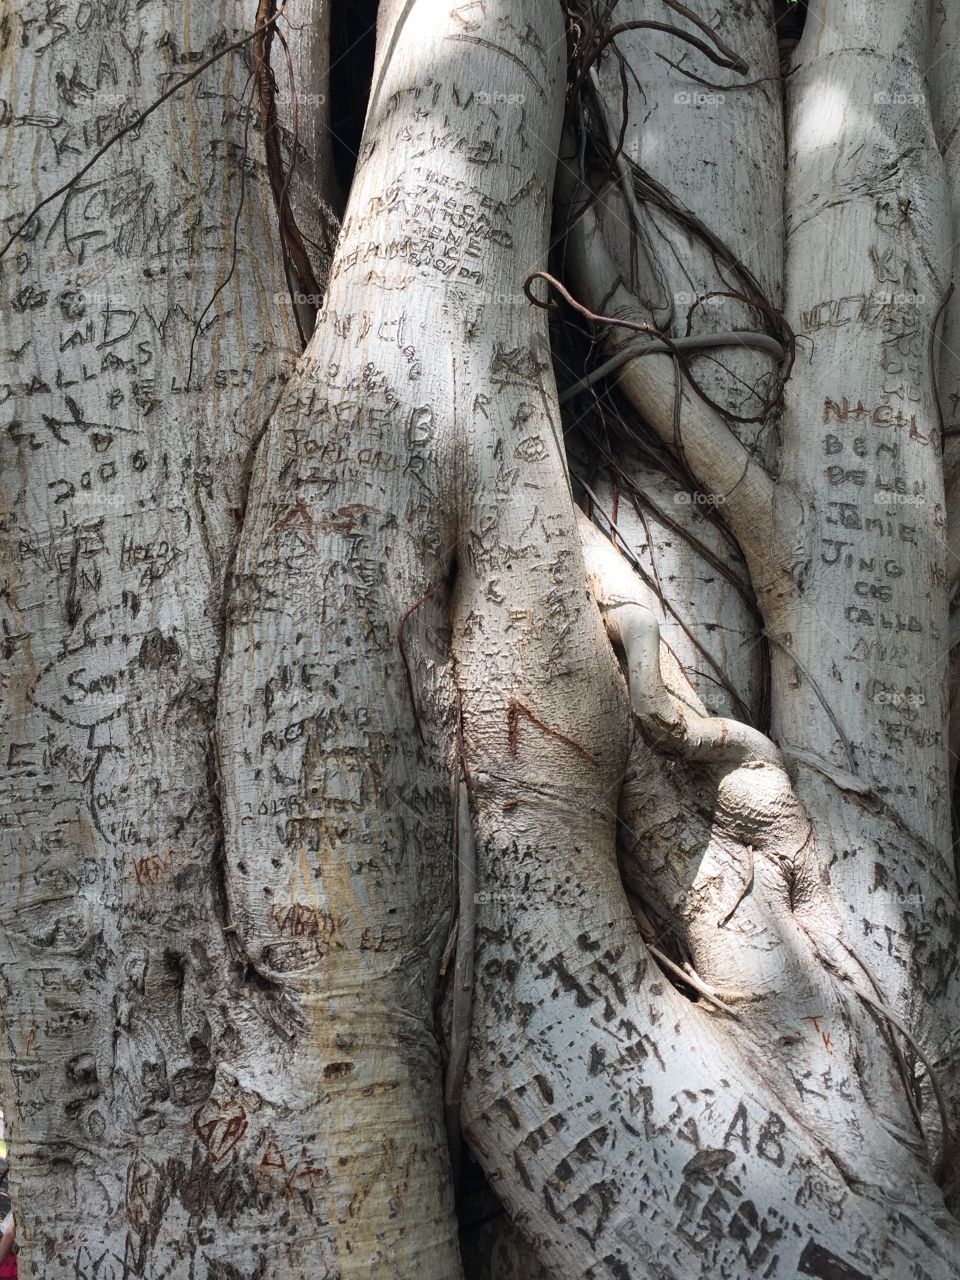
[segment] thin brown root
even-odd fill
[[[729,1005],[724,1002],[692,969],[686,970],[677,965],[655,946],[649,943],[644,944],[658,962],[673,973],[682,981],[693,988],[706,999],[724,1013],[738,1022],[742,1020],[739,1013]]]

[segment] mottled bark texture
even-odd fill
[[[2,603],[4,632],[2,915],[4,1028],[0,1089],[7,1119],[25,1276],[265,1276],[299,1263],[308,1241],[325,1233],[311,1202],[324,1175],[308,1159],[303,1134],[282,1129],[297,1102],[284,1065],[303,1033],[264,985],[253,983],[227,924],[222,887],[223,833],[211,736],[222,647],[224,585],[244,508],[249,458],[301,349],[281,264],[249,44],[220,58],[118,141],[80,178],[19,230],[3,257]],[[208,6],[25,3],[9,7],[2,21],[4,238],[161,95],[255,26],[255,3]]]
[[[18,2],[0,22],[4,156],[2,467],[3,679],[0,1095],[9,1121],[25,1275],[80,1280],[335,1280],[663,1280],[813,1277],[944,1280],[957,1274],[958,901],[951,832],[951,590],[956,574],[957,295],[946,299],[955,257],[957,21],[949,7],[924,0],[810,0],[800,44],[777,47],[779,5],[522,0],[382,0],[363,142],[348,192],[333,181],[330,25],[350,20],[327,6]],[[138,113],[214,58],[143,121]],[[488,1189],[459,1156],[458,1126]]]

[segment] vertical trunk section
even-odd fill
[[[942,453],[929,341],[949,275],[949,200],[926,97],[927,6],[919,0],[890,0],[885,4],[813,5],[788,83],[787,292],[789,317],[813,342],[809,358],[799,360],[786,393],[780,484],[795,492],[802,507],[789,592],[762,600],[773,649],[774,736],[798,759],[797,785],[815,823],[831,828],[830,882],[858,950],[890,1001],[920,1033],[945,1079],[955,1075],[958,913],[950,840],[946,681],[947,617]],[[837,770],[856,778],[836,785]]]
[[[289,392],[275,415],[258,459],[231,599],[220,703],[219,754],[226,796],[228,887],[231,922],[250,965],[278,1002],[290,1001],[310,1030],[296,1064],[297,1100],[286,1129],[306,1131],[311,1160],[330,1172],[321,1194],[332,1258],[342,1275],[368,1275],[374,1263],[390,1276],[454,1277],[458,1270],[433,1000],[453,902],[450,780],[456,727],[456,699],[447,637],[448,575],[462,555],[457,532],[473,471],[463,444],[471,423],[497,419],[508,397],[516,414],[519,452],[499,460],[506,476],[554,445],[522,423],[539,409],[511,391],[526,375],[524,277],[544,255],[553,153],[562,99],[562,30],[543,37],[533,3],[499,0],[442,16],[429,3],[396,3],[381,13],[377,59],[366,129],[323,315]]]
[[[290,1152],[235,1160],[258,1099],[239,1082],[234,1061],[271,1065],[291,1031],[242,977],[224,934],[219,875],[222,840],[211,740],[221,646],[223,583],[243,508],[249,454],[300,350],[283,282],[247,46],[223,56],[123,137],[16,235],[1,262],[5,365],[2,399],[3,748],[2,927],[3,1031],[0,1070],[25,1277],[177,1276],[229,1280],[269,1275],[264,1240],[273,1240],[291,1275],[301,1262],[277,1227],[292,1198],[310,1193],[314,1174]],[[158,97],[254,27],[256,3],[231,3],[209,9],[26,3],[9,7],[3,23],[4,237]]]

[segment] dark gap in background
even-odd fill
[[[373,74],[378,0],[333,0],[331,11],[330,118],[332,154],[336,176],[345,195],[349,192],[356,165]]]
[[[802,34],[807,14],[807,0],[800,0],[796,3],[791,4],[784,0],[774,0],[775,18],[778,40],[796,43]]]

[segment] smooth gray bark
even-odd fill
[[[216,60],[18,231],[33,205],[68,180],[118,127],[257,21],[253,0],[217,12],[21,2],[7,24],[2,60],[9,249],[2,258],[3,884],[1,1081],[29,1276],[473,1280],[839,1276],[944,1280],[956,1274],[960,1233],[943,1191],[956,1181],[958,914],[949,820],[951,450],[940,450],[932,339],[951,272],[953,20],[925,0],[813,3],[787,81],[781,82],[770,6],[750,0],[730,10],[622,0],[615,21],[661,21],[744,56],[749,72],[724,70],[673,32],[625,29],[599,67],[579,75],[599,12],[522,0],[384,2],[363,143],[334,253],[325,7],[280,19],[272,46],[280,157],[298,164],[286,190],[325,299],[290,297],[249,44]],[[530,304],[523,285],[550,263],[551,227],[564,230],[562,281],[587,308],[718,348],[631,357],[614,374],[620,425],[589,477],[591,523],[578,508],[564,432],[594,401],[561,415],[547,312]],[[458,1101],[464,1137],[512,1222],[462,1261],[447,1131]],[[761,423],[745,422],[775,390],[790,331],[805,335],[782,399]],[[448,984],[475,944],[470,1042]],[[461,891],[457,848],[476,852],[475,920]],[[597,363],[638,336],[599,322]],[[299,105],[295,117],[279,32],[287,38]],[[711,500],[727,531],[695,518],[699,501]],[[941,395],[954,396],[948,335]]]

